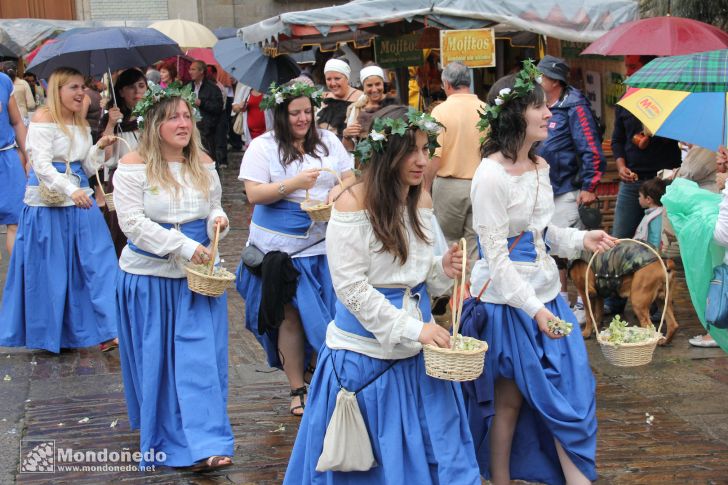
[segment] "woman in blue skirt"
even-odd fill
[[[550,254],[567,258],[576,256],[583,248],[594,251],[612,248],[615,240],[602,231],[583,231],[551,225],[554,205],[548,164],[534,153],[534,144],[547,138],[550,114],[534,65],[527,61],[522,72],[500,79],[490,91],[480,127],[490,129],[482,147],[483,159],[475,174],[471,191],[473,222],[483,256],[474,266],[471,277],[471,292],[477,297],[466,302],[463,312],[463,333],[488,342],[485,373],[477,380],[463,385],[476,452],[482,473],[496,485],[507,484],[513,478],[552,484],[585,484],[597,478],[595,466],[596,441],[595,384],[578,324],[568,305],[559,295],[560,286],[558,270]],[[557,323],[558,319],[571,323],[576,330],[567,335],[566,325]]]
[[[444,294],[461,269],[462,253],[455,245],[442,257],[433,255],[432,201],[421,185],[440,126],[433,118],[400,106],[381,111],[386,118],[376,119],[369,137],[356,147],[364,167],[363,182],[344,192],[335,205],[327,231],[327,252],[337,297],[335,319],[328,326],[325,346],[321,349],[317,371],[311,385],[311,397],[296,440],[283,484],[430,484],[475,485],[481,483],[459,384],[426,376],[421,344],[449,346],[450,334],[432,321],[429,293]],[[345,416],[359,416],[352,421]]]
[[[19,219],[23,206],[23,195],[25,191],[26,178],[24,169],[24,165],[25,149],[26,128],[12,92],[13,88],[13,81],[5,74],[0,72],[0,178],[2,185],[0,192],[0,225],[6,225],[7,229],[6,238],[6,246],[8,253],[12,254]]]
[[[299,205],[308,195],[313,200],[326,201],[332,188],[337,184],[337,175],[345,180],[352,175],[353,162],[336,135],[326,130],[317,129],[313,121],[313,111],[320,101],[320,92],[305,83],[294,83],[273,88],[262,101],[261,107],[274,110],[274,129],[254,139],[246,151],[241,164],[239,179],[244,182],[248,201],[254,205],[249,237],[244,253],[254,251],[267,255],[265,261],[255,270],[243,264],[248,260],[245,256],[238,269],[237,288],[246,303],[245,324],[260,342],[267,354],[269,366],[283,368],[291,388],[291,413],[300,417],[303,413],[307,389],[304,382],[305,359],[311,361],[324,342],[326,327],[333,317],[335,298],[328,267],[324,240],[327,223],[313,221]]]
[[[104,160],[104,149],[115,140],[104,136],[92,147],[89,125],[81,116],[84,88],[83,76],[73,69],[59,68],[49,78],[47,105],[36,112],[28,128],[27,149],[31,169],[29,175],[13,253],[11,259],[0,311],[0,346],[23,346],[58,353],[61,348],[77,348],[101,344],[101,350],[109,350],[116,347],[115,281],[118,268],[110,235],[88,185],[88,176],[94,173]]]
[[[117,291],[121,364],[130,423],[133,429],[140,429],[140,452],[155,459],[143,461],[142,466],[154,464],[178,467],[195,465],[201,468],[217,468],[230,465],[233,452],[233,436],[226,409],[228,385],[227,304],[226,294],[215,298],[189,292],[184,267],[188,260],[195,264],[208,264],[211,253],[208,247],[218,224],[223,237],[228,231],[228,219],[221,207],[221,186],[212,161],[202,150],[195,122],[194,93],[190,87],[181,88],[175,83],[164,89],[152,88],[133,111],[140,124],[141,134],[138,150],[123,157],[115,173],[114,196],[120,227],[129,239],[119,261],[121,269]]]

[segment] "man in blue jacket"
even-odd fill
[[[592,204],[596,199],[595,190],[606,168],[606,162],[601,147],[602,139],[589,102],[585,96],[577,89],[568,85],[569,65],[563,60],[547,54],[536,66],[542,74],[542,87],[547,97],[548,106],[552,113],[548,128],[548,138],[538,147],[538,154],[546,160],[550,167],[550,178],[554,194],[555,211],[552,221],[555,225],[565,227],[575,227],[579,225],[578,206]],[[566,268],[565,261],[557,259],[562,283],[562,296],[568,301],[566,290]],[[583,309],[577,301],[575,313],[580,322],[584,321]]]

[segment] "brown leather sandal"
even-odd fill
[[[190,467],[190,470],[195,472],[206,471],[211,471],[228,467],[232,465],[232,461],[231,457],[227,456],[216,455],[212,455],[206,459],[201,460]],[[227,463],[221,464],[222,460],[231,460]]]

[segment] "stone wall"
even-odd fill
[[[201,14],[200,22],[212,29],[219,27],[239,27],[246,26],[288,11],[300,11],[346,3],[346,1],[324,0],[197,0],[200,8]]]
[[[88,0],[88,20],[159,20],[169,18],[168,4],[168,0]]]

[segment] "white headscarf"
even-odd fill
[[[343,74],[349,80],[351,73],[351,69],[349,65],[345,62],[341,60],[337,59],[331,59],[326,62],[324,69],[324,73],[329,72],[337,72]]]
[[[363,85],[366,78],[372,76],[376,76],[380,77],[384,81],[386,78],[383,69],[378,66],[373,65],[362,68],[360,72],[360,80]]]

